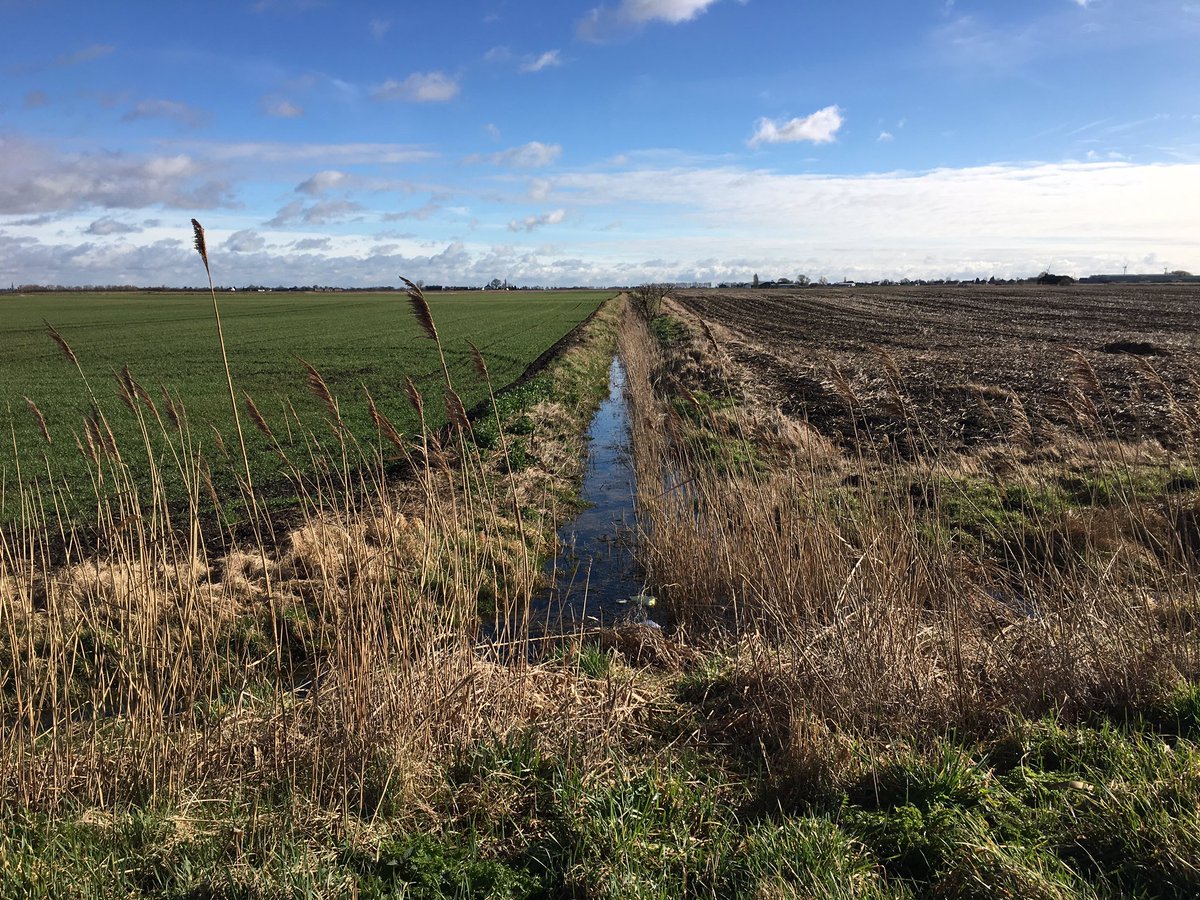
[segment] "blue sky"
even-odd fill
[[[787,276],[850,278],[1028,275],[1046,268],[1070,273],[1200,267],[1200,0],[910,0],[902,2],[768,0],[566,0],[557,3],[486,0],[436,4],[252,0],[199,4],[0,1],[0,30],[6,37],[0,80],[0,282],[199,284],[188,220],[195,215],[207,227],[214,274],[222,284],[394,284],[397,274],[436,283],[616,284],[655,280],[714,281]]]

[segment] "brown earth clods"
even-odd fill
[[[787,415],[801,417],[843,446],[914,442],[959,451],[1024,434],[1036,446],[1052,443],[1066,432],[1089,432],[1125,440],[1154,440],[1169,448],[1187,440],[1194,425],[1181,410],[1194,407],[1200,388],[1196,365],[1200,343],[1200,290],[1193,286],[944,286],[682,291],[673,296],[683,309],[709,323],[720,348],[736,362],[740,375]]]

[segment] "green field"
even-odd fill
[[[89,408],[88,387],[49,335],[45,322],[54,326],[70,344],[122,447],[139,450],[141,442],[134,417],[118,400],[116,375],[125,365],[161,406],[162,388],[183,400],[195,435],[210,446],[216,442],[209,425],[219,429],[231,450],[237,446],[209,295],[164,293],[27,294],[0,297],[0,421],[4,423],[6,452],[0,454],[0,478],[11,486],[19,457],[24,481],[31,471],[51,471],[60,484],[78,485],[86,495],[88,465],[74,442]],[[391,294],[337,293],[220,294],[221,314],[235,387],[250,394],[284,445],[289,441],[288,406],[318,436],[328,436],[327,413],[309,391],[301,358],[319,370],[338,400],[343,420],[357,437],[375,439],[363,388],[369,390],[381,410],[404,432],[415,427],[415,417],[403,389],[408,374],[426,396],[431,425],[444,421],[440,369],[434,346],[415,323],[403,292]],[[484,353],[497,388],[518,378],[532,361],[596,309],[610,295],[599,291],[433,294],[429,298],[457,387],[468,409],[487,398],[486,388],[473,371],[467,340],[473,341]],[[247,423],[247,441],[257,487],[282,482],[282,465],[266,439]],[[43,412],[53,443],[47,446],[23,398],[28,397]],[[15,509],[10,489],[2,517],[11,519]],[[291,441],[303,437],[292,422]]]

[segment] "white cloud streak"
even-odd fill
[[[530,216],[520,220],[514,219],[508,223],[508,230],[512,232],[531,232],[543,226],[560,224],[566,217],[566,209],[557,209],[540,215]]]
[[[526,73],[534,73],[542,71],[548,68],[561,67],[563,63],[559,50],[555,49],[544,52],[536,58],[525,62],[520,67],[520,71]]]
[[[425,103],[444,102],[450,101],[460,93],[460,84],[455,78],[443,72],[436,71],[424,73],[414,73],[401,81],[390,79],[377,86],[372,93],[373,98],[379,101],[401,101]]]
[[[277,97],[264,97],[261,102],[264,113],[269,116],[277,118],[297,118],[304,115],[304,108],[285,98]]]
[[[190,128],[195,128],[206,124],[211,117],[210,113],[181,102],[162,99],[149,99],[137,103],[123,118],[126,123],[142,119],[161,118],[169,119]]]
[[[561,156],[563,149],[560,144],[548,144],[537,141],[532,142],[485,156],[476,155],[468,158],[468,162],[475,163],[487,161],[495,165],[516,168],[541,168],[555,163]]]

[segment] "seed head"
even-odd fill
[[[489,380],[489,374],[486,362],[481,352],[473,342],[468,341],[472,356],[473,364],[476,372],[481,379]]]
[[[402,276],[399,276],[406,286],[406,291],[415,317],[423,329],[432,340],[438,342],[438,334],[428,303],[419,286]]]
[[[191,221],[194,233],[194,245],[202,260],[207,271],[210,266],[207,253],[204,229],[198,221],[194,217]]]

